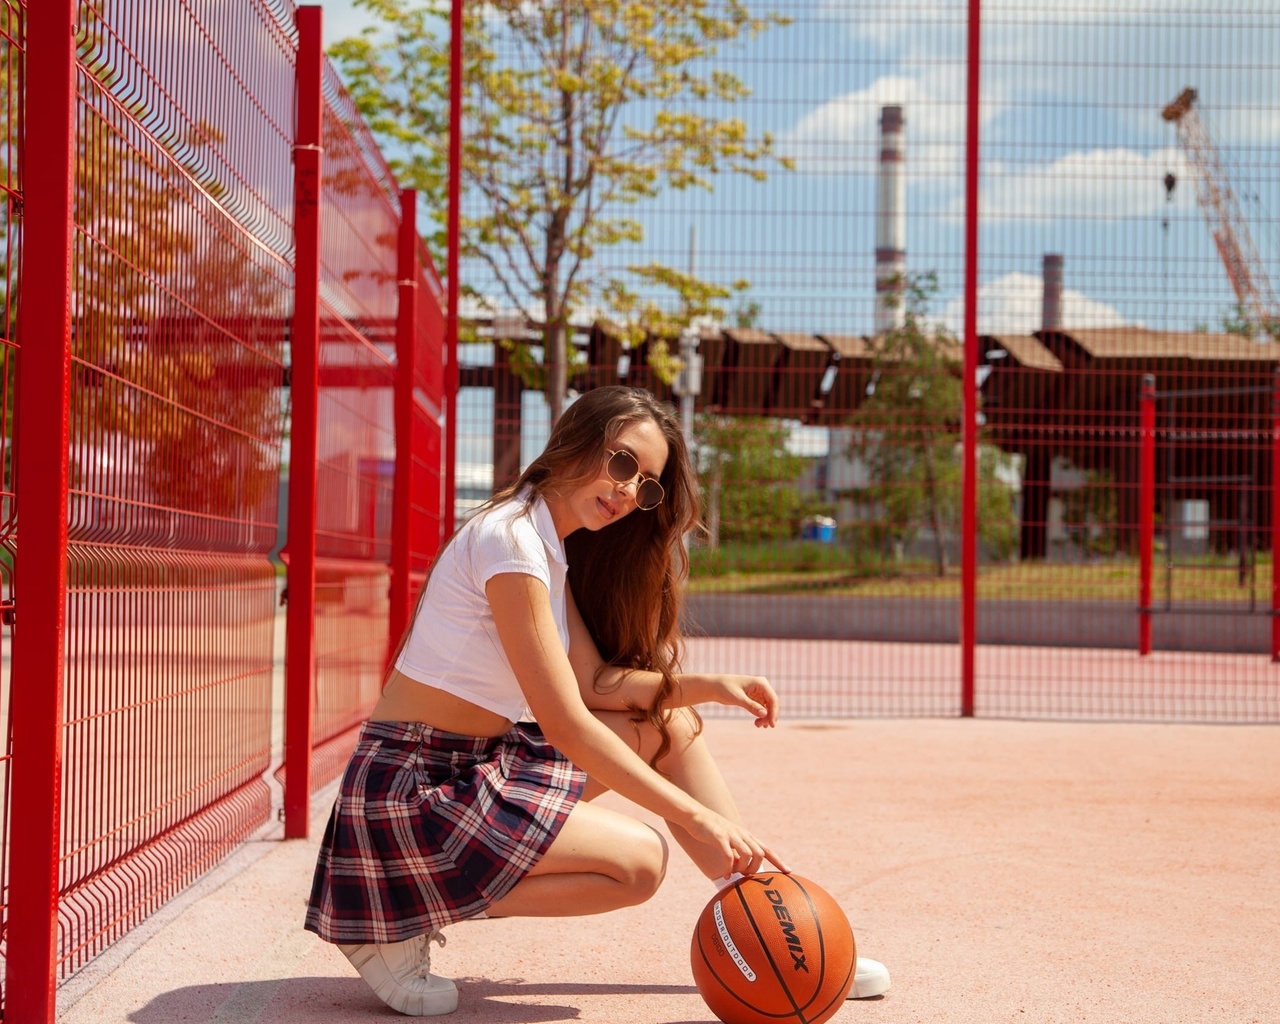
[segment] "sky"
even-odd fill
[[[1091,324],[1134,323],[1175,328],[1216,321],[1233,299],[1203,220],[1195,202],[1193,177],[1160,110],[1187,84],[1200,90],[1200,107],[1265,265],[1276,276],[1280,164],[1280,26],[1272,0],[1072,0],[1050,4],[987,0],[983,38],[981,319],[988,330],[1029,330],[1037,326],[1039,258],[1050,250],[1065,255],[1068,311]],[[907,124],[909,270],[935,270],[940,276],[939,312],[958,325],[962,254],[966,5],[962,0],[903,0],[891,6],[860,0],[793,0],[770,6],[793,20],[745,46],[726,49],[717,63],[740,75],[754,94],[737,108],[755,133],[768,130],[798,169],[773,174],[765,185],[722,175],[714,194],[675,194],[638,213],[647,226],[643,251],[723,279],[747,277],[772,329],[866,331],[871,321],[877,122],[883,104],[902,104]],[[325,0],[326,38],[332,42],[371,23],[349,0]],[[1180,182],[1168,202],[1162,178],[1172,170]]]
[[[326,47],[341,39],[358,34],[362,29],[373,22],[368,12],[357,9],[352,0],[318,0],[323,10],[323,34]]]
[[[1272,0],[988,0],[983,4],[979,296],[979,331],[1025,333],[1040,326],[1040,260],[1050,251],[1064,256],[1064,322],[1079,327],[1131,324],[1173,330],[1220,324],[1235,300],[1196,198],[1196,177],[1161,111],[1187,85],[1199,90],[1198,109],[1221,164],[1215,180],[1230,184],[1266,275],[1280,283],[1280,21]],[[632,212],[645,228],[644,244],[612,251],[602,263],[612,272],[653,258],[723,283],[746,277],[762,329],[857,334],[872,331],[878,119],[883,105],[903,105],[906,123],[908,272],[936,272],[939,286],[929,312],[956,332],[962,323],[967,3],[963,0],[787,0],[769,6],[791,20],[747,44],[723,49],[715,64],[738,75],[751,90],[750,99],[718,113],[744,117],[754,138],[767,131],[796,169],[773,171],[764,183],[721,174],[713,191],[674,192]],[[328,40],[358,31],[369,19],[348,0],[325,0]],[[1172,194],[1163,185],[1170,171],[1177,179]]]

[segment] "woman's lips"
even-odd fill
[[[597,503],[601,510],[602,515],[607,519],[613,519],[617,514],[617,508],[603,499],[597,498]]]

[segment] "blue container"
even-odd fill
[[[801,524],[801,539],[826,543],[835,542],[837,525],[835,520],[825,516],[817,516],[804,519]]]

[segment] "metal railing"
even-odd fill
[[[3,613],[13,672],[4,681],[7,746],[0,764],[7,852],[0,913],[6,1020],[53,1021],[57,985],[270,821],[275,625],[280,593],[275,555],[283,535],[288,625],[283,814],[289,834],[305,834],[309,795],[332,777],[376,693],[391,643],[388,589],[408,591],[440,545],[443,323],[440,284],[416,233],[412,192],[403,194],[321,50],[319,9],[255,0],[214,15],[194,4],[138,11],[71,1],[6,8],[8,276],[4,361],[6,516]],[[395,395],[406,399],[411,428],[394,423]],[[23,356],[19,396],[13,386],[11,351]],[[21,224],[21,275],[13,235]]]

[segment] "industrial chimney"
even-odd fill
[[[899,106],[884,106],[881,111],[881,143],[879,163],[875,264],[876,298],[874,331],[879,336],[904,324],[906,211],[905,204],[904,129],[903,107]]]
[[[1062,254],[1045,254],[1043,258],[1042,277],[1043,286],[1042,309],[1042,331],[1059,330],[1062,326],[1063,258]]]

